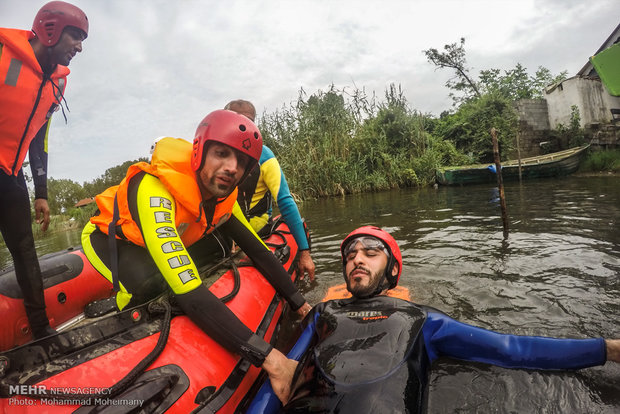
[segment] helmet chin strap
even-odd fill
[[[388,281],[387,280],[386,273],[384,272],[374,292],[372,293],[368,296],[366,297],[371,297],[379,295],[382,292],[386,289],[389,289],[390,285]],[[387,268],[386,271],[387,273]]]
[[[384,290],[393,288],[393,282],[391,282],[392,276],[392,270],[395,264],[395,261],[392,255],[389,256],[385,270],[381,279],[373,295],[374,296],[379,294]]]

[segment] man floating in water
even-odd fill
[[[620,340],[590,339],[563,339],[502,334],[459,322],[433,308],[387,296],[387,292],[397,286],[402,270],[402,256],[395,239],[383,230],[369,225],[355,230],[345,238],[341,245],[343,272],[348,291],[354,296],[349,299],[330,300],[316,305],[302,322],[303,334],[291,352],[302,357],[292,380],[291,396],[283,411],[289,413],[386,413],[424,412],[426,408],[429,372],[432,362],[443,356],[513,368],[544,370],[574,370],[603,364],[607,361],[620,362]],[[255,413],[265,408],[255,409],[258,399],[248,412]]]

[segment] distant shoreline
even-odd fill
[[[602,171],[598,172],[577,172],[572,174],[573,176],[582,177],[594,177],[615,176],[620,176],[620,172],[612,171]]]

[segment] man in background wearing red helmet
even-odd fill
[[[395,239],[388,232],[373,226],[364,226],[350,233],[341,244],[343,274],[352,298],[326,301],[315,306],[302,323],[303,333],[289,356],[301,360],[292,382],[291,397],[283,412],[290,413],[412,413],[425,412],[427,387],[431,364],[442,356],[497,365],[508,368],[541,369],[577,369],[604,364],[606,360],[620,362],[620,340],[588,339],[562,339],[502,334],[458,322],[438,310],[386,295],[388,290],[397,286],[402,270],[402,255]],[[267,399],[260,394],[248,412],[270,413],[278,404],[260,407]]]
[[[41,224],[41,230],[46,231],[50,220],[47,199],[47,135],[50,117],[62,103],[69,63],[76,54],[82,51],[82,42],[88,35],[88,19],[81,9],[61,1],[53,1],[43,6],[36,15],[31,31],[4,28],[0,28],[0,230],[13,259],[17,280],[22,292],[26,312],[34,339],[54,333],[47,318],[41,274],[35,248],[31,225],[30,201],[22,169],[22,164],[28,151],[35,190],[35,201],[34,206],[37,222]]]
[[[258,163],[262,147],[262,138],[258,129],[248,118],[229,110],[217,110],[207,115],[198,126],[193,145],[186,140],[168,137],[157,141],[150,163],[143,162],[131,165],[120,185],[112,187],[95,198],[99,211],[86,226],[82,235],[83,250],[92,265],[114,285],[117,292],[114,298],[117,309],[138,305],[156,297],[167,289],[172,290],[180,306],[193,322],[221,345],[245,358],[256,366],[262,366],[275,384],[281,398],[286,400],[289,382],[280,378],[290,378],[297,363],[288,359],[243,324],[202,282],[195,261],[198,255],[192,255],[187,248],[200,244],[203,251],[218,242],[211,236],[219,233],[234,240],[268,281],[300,316],[304,316],[311,308],[291,280],[290,276],[278,260],[251,228],[237,202],[237,186]]]

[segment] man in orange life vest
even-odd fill
[[[39,338],[53,333],[46,314],[41,272],[36,254],[31,225],[30,201],[22,169],[22,164],[28,151],[35,189],[35,213],[42,230],[46,231],[50,220],[47,199],[47,155],[46,150],[49,119],[62,103],[69,63],[76,54],[82,51],[82,42],[88,35],[88,19],[82,10],[70,4],[60,1],[53,1],[43,6],[36,15],[31,31],[4,28],[0,28],[0,230],[13,259],[17,280],[22,292],[26,312],[34,338]]]
[[[82,245],[87,258],[100,273],[114,284],[118,294],[114,298],[119,309],[140,304],[157,296],[168,288],[172,290],[180,306],[195,324],[226,348],[244,357],[256,366],[263,366],[282,399],[286,398],[289,384],[283,379],[294,370],[296,362],[288,359],[248,328],[202,283],[196,264],[187,247],[199,244],[212,234],[219,233],[234,240],[271,284],[302,318],[311,308],[292,282],[288,273],[250,226],[237,202],[237,186],[257,164],[262,150],[262,138],[255,124],[242,115],[226,110],[217,110],[206,116],[198,126],[193,145],[187,141],[168,137],[157,141],[150,163],[143,162],[132,165],[120,185],[112,187],[96,197],[99,212],[86,226],[82,235]]]

